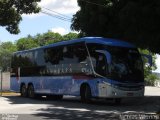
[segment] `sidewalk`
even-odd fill
[[[145,96],[160,96],[160,87],[156,87],[146,86],[145,89]]]

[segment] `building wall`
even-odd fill
[[[2,81],[2,89],[3,91],[10,90],[10,73],[8,72],[2,72],[4,73],[0,74],[0,91],[1,89],[1,83]],[[2,76],[1,77],[1,75],[2,75]],[[1,80],[1,79],[2,79],[3,80]]]

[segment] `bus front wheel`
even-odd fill
[[[22,85],[21,86],[20,93],[22,97],[27,97],[27,89],[25,84],[24,84]]]
[[[89,86],[87,85],[83,86],[82,85],[81,92],[81,101],[86,103],[90,103],[91,101],[91,95],[92,97],[91,92],[91,90]]]

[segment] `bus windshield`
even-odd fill
[[[89,44],[88,46],[90,53],[92,59],[93,56],[96,60],[96,64],[93,64],[95,72],[103,76],[117,81],[126,82],[142,82],[144,79],[143,67],[143,63],[141,57],[141,56],[136,48],[130,48],[114,46],[108,46],[97,44]],[[111,55],[103,54],[95,51],[99,51],[101,50],[106,51],[107,54],[107,52]],[[109,59],[107,61],[107,58],[111,58]],[[95,63],[94,61],[93,63]]]
[[[113,47],[108,47],[108,51],[110,52],[111,56],[111,63],[108,68],[109,74],[109,76],[113,79],[118,80],[122,80],[126,82],[132,81],[137,82],[143,81],[143,65],[141,57],[137,49],[126,48],[120,47],[115,47],[111,46]]]

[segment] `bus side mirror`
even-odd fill
[[[153,65],[152,60],[152,56],[150,55],[145,54],[141,54],[142,58],[146,59],[148,64],[151,66]]]

